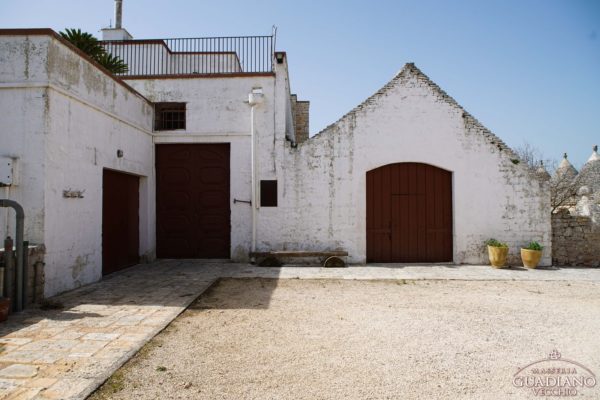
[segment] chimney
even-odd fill
[[[309,109],[310,101],[301,101],[297,100],[297,96],[295,94],[291,94],[292,111],[294,122],[296,143],[301,143],[305,141],[309,138]]]
[[[122,0],[115,0],[115,28],[117,29],[121,29],[122,27]]]
[[[111,27],[102,29],[102,39],[106,41],[114,41],[129,40],[134,39],[127,30],[123,29],[122,24],[122,6],[123,0],[115,0],[114,19],[115,17],[115,27],[113,28]]]

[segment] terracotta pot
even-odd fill
[[[11,302],[9,298],[0,298],[0,322],[6,321],[7,318],[9,313]]]
[[[526,249],[521,248],[521,255],[522,261],[524,266],[528,268],[536,268],[539,263],[542,256],[542,251]]]
[[[505,266],[509,248],[507,247],[501,247],[487,246],[488,248],[489,259],[491,264],[494,268],[502,268]]]

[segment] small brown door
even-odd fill
[[[401,163],[383,166],[367,173],[367,262],[452,262],[452,177],[450,172],[430,165],[417,163]]]
[[[104,275],[126,268],[139,262],[139,177],[109,170],[103,170],[103,177],[102,251],[103,261],[102,271]]]
[[[230,258],[230,144],[162,144],[156,146],[157,198],[157,257],[162,258]]]

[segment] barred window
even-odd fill
[[[154,107],[155,109],[155,131],[170,130],[175,130],[186,129],[186,103],[164,102],[166,103],[155,103]]]

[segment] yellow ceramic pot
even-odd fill
[[[522,261],[524,266],[528,268],[536,268],[540,261],[542,255],[542,251],[526,249],[521,248],[521,255]]]
[[[489,258],[491,265],[495,268],[502,268],[505,266],[508,252],[509,248],[507,247],[503,247],[487,246],[488,250]]]

